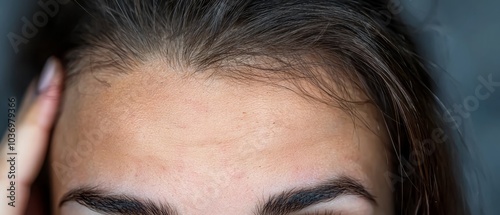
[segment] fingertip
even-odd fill
[[[63,67],[58,59],[54,57],[50,57],[47,61],[45,65],[39,80],[37,90],[38,94],[47,97],[58,97],[61,88],[63,76]]]
[[[51,127],[56,114],[62,92],[63,79],[64,77],[63,67],[59,60],[55,57],[51,57],[48,59],[38,83],[37,91],[38,97],[36,102],[38,107],[37,114],[37,122],[35,122],[45,128],[49,128]]]
[[[56,59],[53,58],[55,57],[49,57],[46,61],[41,73],[38,84],[37,89],[38,94],[42,94],[44,92],[49,88],[56,71]]]
[[[27,104],[26,111],[20,116],[23,120],[23,125],[32,126],[43,129],[46,132],[51,128],[56,114],[62,92],[62,86],[64,74],[63,73],[63,68],[60,62],[56,58],[52,57],[47,60],[46,65],[45,65],[36,87],[36,94],[33,103]]]

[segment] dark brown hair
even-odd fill
[[[347,99],[342,94],[349,84],[365,92],[369,103],[373,104],[381,113],[391,141],[388,147],[392,155],[392,171],[385,175],[393,187],[396,214],[469,214],[457,178],[458,174],[452,157],[453,143],[439,117],[440,110],[428,70],[415,52],[415,48],[401,23],[394,18],[390,22],[376,11],[385,11],[389,2],[372,0],[164,0],[94,0],[83,6],[87,14],[75,32],[75,46],[67,55],[68,78],[73,78],[85,72],[100,71],[103,67],[124,73],[153,59],[160,59],[174,66],[198,73],[211,71],[214,75],[239,78],[281,78],[292,77],[296,80],[307,80],[324,93],[323,101],[332,104],[335,100],[346,110],[352,112],[353,103],[360,102]]]

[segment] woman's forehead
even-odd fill
[[[99,77],[88,77],[67,88],[63,107],[62,121],[66,118],[71,119],[71,124],[80,126],[104,124],[101,129],[105,130],[110,128],[107,124],[113,121],[116,125],[112,129],[115,133],[123,129],[128,133],[127,128],[141,127],[151,125],[159,130],[174,127],[191,132],[188,130],[206,131],[216,136],[236,134],[262,129],[268,131],[285,128],[293,132],[302,131],[303,135],[307,135],[307,130],[313,130],[315,137],[322,133],[327,134],[340,133],[358,126],[369,130],[382,124],[379,115],[374,107],[369,105],[352,106],[357,109],[350,111],[338,108],[338,105],[330,105],[307,98],[288,86],[279,86],[257,82],[253,84],[240,84],[226,80],[211,80],[195,78],[190,79],[174,75],[132,73],[121,77],[104,80]],[[352,113],[360,114],[353,117]]]
[[[218,179],[222,176],[231,178],[230,183],[241,183],[241,187],[252,187],[267,190],[276,185],[319,180],[339,174],[347,174],[368,182],[370,187],[380,193],[385,184],[383,174],[388,168],[383,140],[367,129],[355,125],[353,119],[345,111],[309,101],[289,90],[265,85],[238,87],[221,83],[207,83],[194,80],[180,82],[163,80],[161,85],[141,85],[134,82],[138,78],[131,75],[90,94],[84,94],[71,87],[66,93],[65,107],[55,131],[53,160],[62,160],[57,154],[68,154],[77,149],[84,148],[89,150],[87,161],[72,169],[71,178],[78,178],[81,183],[103,183],[113,181],[147,181],[154,184],[158,181],[174,181],[169,192],[182,192],[176,187],[217,186],[208,181]],[[191,182],[183,182],[182,178],[192,178]],[[375,117],[366,120],[376,123]]]

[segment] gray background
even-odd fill
[[[454,105],[463,105],[466,98],[475,94],[475,88],[482,83],[477,78],[492,75],[494,81],[500,81],[500,1],[490,0],[442,0],[438,1],[426,0],[393,0],[392,4],[387,6],[387,10],[379,13],[392,16],[401,15],[407,22],[413,26],[413,34],[418,38],[426,58],[436,63],[440,70],[437,74],[443,94],[443,98],[452,100],[444,105],[453,112]],[[500,210],[500,86],[486,100],[479,100],[477,108],[469,111],[467,116],[461,117],[464,123],[460,126],[467,148],[462,154],[467,175],[468,193],[471,202],[476,206],[474,214],[498,215]],[[34,14],[42,9],[36,5],[37,1],[19,0],[14,1],[0,0],[0,69],[0,113],[7,113],[7,98],[13,96],[20,98],[29,81],[41,68],[45,59],[52,50],[49,45],[42,43],[47,36],[41,32],[31,39],[29,43],[39,43],[47,47],[39,53],[31,53],[29,48],[15,53],[7,38],[9,32],[20,34],[22,25],[21,18],[26,17],[31,21]],[[0,114],[0,131],[4,130],[6,125],[5,114]],[[40,29],[51,28],[50,24]]]

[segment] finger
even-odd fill
[[[38,95],[34,103],[26,113],[26,118],[21,121],[19,135],[20,144],[18,145],[20,164],[19,171],[20,177],[19,181],[22,183],[31,184],[38,174],[45,156],[51,129],[53,126],[59,103],[62,87],[63,74],[62,67],[57,59],[52,58],[48,60],[45,71],[47,75],[42,75],[40,79],[37,91]],[[36,171],[32,171],[34,167]]]
[[[7,202],[1,201],[0,210],[6,214],[19,215],[24,213],[29,199],[30,187],[38,174],[45,158],[51,129],[53,125],[59,103],[62,87],[63,73],[61,64],[54,58],[50,58],[47,62],[41,77],[39,81],[37,89],[32,89],[37,95],[32,104],[27,105],[25,109],[17,122],[15,134],[15,144],[13,149],[6,142],[2,142],[0,166],[0,190],[4,191],[10,188],[14,191],[14,201],[6,197]],[[3,192],[1,196],[10,195],[11,191],[6,192],[8,193]],[[7,175],[14,175],[14,177],[8,178]],[[18,153],[16,154],[6,154],[8,153]],[[10,160],[10,162],[5,161]]]

